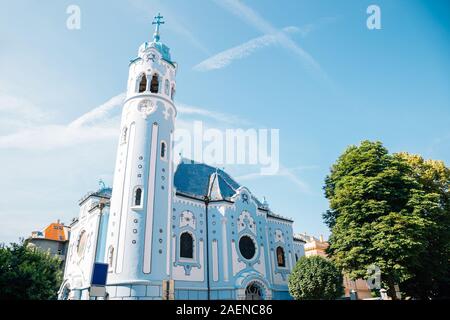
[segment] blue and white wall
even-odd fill
[[[172,230],[172,277],[175,281],[175,299],[205,299],[207,295],[207,276],[206,263],[209,263],[209,278],[211,293],[211,299],[245,299],[245,289],[250,283],[255,282],[261,287],[265,299],[290,299],[287,287],[287,278],[295,263],[295,254],[302,255],[302,251],[298,245],[294,245],[292,227],[292,221],[270,215],[268,211],[259,209],[248,189],[241,187],[231,201],[213,201],[208,204],[208,229],[206,225],[206,207],[205,202],[180,194],[174,198],[173,213],[171,218]],[[188,232],[194,237],[194,259],[181,259],[179,249],[180,237],[183,232]],[[254,257],[249,260],[243,257],[239,249],[239,240],[244,235],[250,237],[254,242],[256,250]],[[285,267],[279,267],[276,258],[276,247],[282,247],[285,254]],[[206,237],[207,230],[209,241],[209,259],[207,262]]]
[[[94,262],[103,262],[104,250],[109,217],[109,207],[108,203],[110,195],[100,191],[90,193],[80,201],[80,210],[78,218],[71,224],[70,236],[64,273],[64,278],[59,293],[59,298],[70,299],[89,299],[89,292]],[[98,206],[102,202],[107,204],[103,207]]]

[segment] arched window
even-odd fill
[[[285,258],[284,251],[282,247],[277,247],[276,251],[277,257],[277,262],[279,267],[285,267]]]
[[[159,91],[159,84],[158,75],[156,74],[154,74],[151,81],[151,85],[150,89],[151,93],[158,93]]]
[[[147,85],[147,78],[145,74],[143,74],[140,80],[139,85],[139,91],[137,92],[141,93],[146,91]]]
[[[175,88],[176,87],[172,86],[171,91],[171,99],[174,100],[175,92]]]
[[[163,140],[161,143],[161,146],[160,155],[162,159],[166,159],[166,144]]]
[[[185,232],[181,234],[180,239],[180,258],[188,258],[192,259],[193,257],[193,238],[191,234],[187,232]]]
[[[169,96],[170,86],[169,80],[167,78],[165,81],[165,93],[168,97]]]
[[[135,198],[134,205],[137,206],[141,206],[142,190],[141,188],[137,188],[135,191]]]
[[[86,247],[88,235],[86,231],[84,230],[82,230],[80,234],[79,234],[77,246],[77,252],[80,258],[81,257],[85,254],[84,253]]]
[[[298,255],[296,252],[295,257],[296,262],[298,262],[299,258],[298,259]]]
[[[112,268],[113,263],[114,249],[112,246],[110,246],[108,252],[108,261],[107,259],[109,267]]]

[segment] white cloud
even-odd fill
[[[119,116],[112,116],[114,110],[122,106],[125,97],[125,93],[120,93],[104,103],[65,125],[57,124],[37,124],[7,135],[0,136],[0,149],[46,150],[62,148],[69,148],[84,144],[89,145],[101,141],[107,142],[107,149],[117,139],[119,128]],[[248,122],[236,116],[212,111],[196,106],[177,103],[180,119],[177,119],[177,127],[190,130],[193,122],[190,116],[195,116],[195,120],[204,120],[205,127],[216,127],[213,123],[228,126],[235,126],[239,124],[248,124]],[[303,192],[309,192],[307,184],[297,177],[294,171],[312,168],[308,167],[286,168],[281,166],[279,171],[275,176],[287,178]],[[18,101],[29,110],[41,114],[43,119],[46,118],[46,114],[30,102],[25,103],[21,98],[10,98],[9,101],[16,101],[15,106],[19,105]],[[251,173],[237,177],[241,180],[249,180],[264,177],[258,173]],[[27,112],[19,115],[25,118],[29,116]],[[2,107],[2,112],[8,108]]]
[[[328,79],[328,77],[319,64],[311,55],[298,45],[282,31],[278,30],[267,21],[261,17],[258,13],[238,0],[215,0],[216,3],[256,29],[262,33],[275,36],[277,40],[282,46],[296,54],[301,60],[305,66],[319,75],[324,79]]]
[[[48,115],[41,111],[41,110],[28,100],[22,97],[15,97],[2,92],[0,92],[0,113],[6,113],[10,116],[18,116],[22,119],[38,121],[45,120]],[[6,118],[6,114],[1,116]]]
[[[117,136],[117,128],[113,128],[110,126],[101,125],[92,127],[86,127],[76,128],[60,125],[48,125],[44,126],[40,126],[28,129],[12,134],[0,137],[0,148],[13,149],[34,149],[38,150],[51,149],[72,146],[78,144],[107,139]]]
[[[99,106],[84,114],[67,124],[37,123],[32,123],[24,128],[20,128],[15,132],[6,134],[0,136],[0,149],[15,149],[44,150],[68,147],[85,143],[92,143],[96,141],[103,141],[117,139],[119,130],[120,116],[112,111],[118,110],[122,105],[125,98],[125,93],[120,93]],[[245,120],[232,115],[216,112],[196,106],[187,105],[182,103],[177,103],[177,108],[182,119],[176,121],[183,127],[187,128],[191,122],[189,116],[196,116],[195,120],[203,119],[207,122],[214,119],[215,123],[229,124],[249,124]],[[16,104],[2,104],[4,105],[20,107],[25,106],[22,111],[15,115],[8,113],[4,118],[20,122],[29,117],[29,113],[42,115],[39,117],[46,120],[48,115],[29,101],[25,104],[24,99],[9,97],[8,101],[14,101]],[[13,107],[2,107],[0,111],[15,110]]]
[[[258,50],[275,44],[278,42],[278,38],[276,34],[267,34],[262,36],[252,39],[242,44],[226,50],[219,53],[201,62],[192,68],[197,71],[206,71],[223,68],[231,64],[234,60],[238,60],[247,57],[253,53]],[[298,32],[300,28],[294,27],[287,27],[282,30],[282,32]]]
[[[50,119],[51,115],[44,112],[27,99],[22,97],[16,97],[0,91],[0,135],[15,130],[32,126],[38,123],[42,123]]]
[[[37,124],[25,128],[13,133],[0,136],[0,148],[9,149],[29,149],[34,150],[51,149],[71,146],[84,143],[114,138],[118,136],[118,126],[119,122],[117,117],[109,117],[109,112],[113,109],[122,105],[124,94],[120,94],[108,100],[109,101],[97,107],[66,125],[56,124],[47,124],[43,125]],[[30,103],[29,109],[35,109],[42,112]]]
[[[76,128],[87,125],[92,125],[95,120],[100,120],[108,117],[110,111],[117,107],[122,105],[126,97],[126,93],[122,93],[113,97],[103,104],[88,112],[84,114],[70,123],[68,127]]]

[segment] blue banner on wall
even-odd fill
[[[94,263],[93,274],[92,273],[91,285],[103,286],[106,285],[107,276],[108,270],[108,264],[104,263]]]

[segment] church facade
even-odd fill
[[[112,189],[104,187],[88,194],[80,200],[80,215],[72,224],[63,282],[59,294],[59,299],[90,299],[92,271],[95,262],[106,263],[108,270],[105,299],[290,299],[286,280],[297,260],[304,255],[303,241],[293,235],[292,220],[273,213],[265,202],[260,202],[246,187],[239,184],[223,170],[185,159],[177,164],[173,163],[173,135],[177,111],[174,103],[177,64],[172,61],[168,47],[160,41],[159,29],[162,17],[158,15],[155,19],[156,28],[153,41],[140,45],[137,58],[130,61],[126,100],[123,107],[119,141]]]

